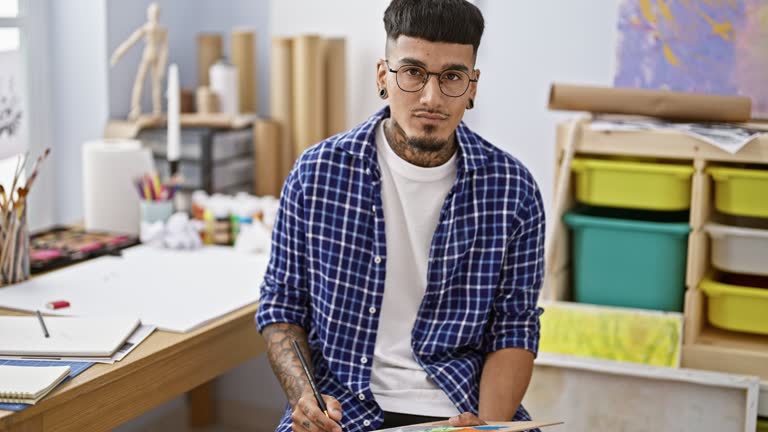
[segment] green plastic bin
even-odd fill
[[[682,312],[683,306],[689,225],[685,222],[666,222],[608,217],[588,212],[568,212],[563,219],[572,231],[572,268],[574,299],[578,302],[602,305]]]
[[[768,432],[768,418],[758,418],[757,425],[757,432]]]

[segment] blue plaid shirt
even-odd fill
[[[306,329],[319,391],[334,396],[342,404],[344,431],[372,431],[380,426],[384,417],[370,389],[370,374],[385,282],[386,241],[381,194],[381,176],[376,155],[375,126],[390,113],[386,107],[358,127],[317,144],[301,155],[285,182],[273,235],[271,258],[261,290],[260,304],[256,317],[259,330],[272,323],[294,323]],[[479,137],[462,122],[455,131],[459,146],[456,180],[442,208],[431,246],[426,291],[412,331],[412,347],[415,358],[461,412],[478,412],[479,382],[486,353],[515,346],[537,353],[540,309],[536,305],[543,277],[544,214],[541,196],[533,177],[519,161]],[[282,432],[291,430],[290,406],[276,429]],[[521,406],[513,419],[529,420],[528,414]]]

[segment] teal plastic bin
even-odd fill
[[[572,264],[574,300],[581,303],[681,312],[683,307],[688,237],[690,230],[687,222],[666,222],[609,217],[583,211],[566,213],[564,220],[572,231]],[[627,216],[626,211],[619,214]]]

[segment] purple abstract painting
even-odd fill
[[[615,87],[658,89],[704,93],[749,96],[753,102],[753,117],[768,119],[768,0],[623,0],[619,13],[618,67],[614,82]]]

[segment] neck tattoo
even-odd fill
[[[447,162],[453,156],[457,146],[453,133],[448,140],[441,140],[426,138],[408,138],[403,130],[396,121],[390,119],[385,120],[384,127],[384,133],[390,147],[399,157],[417,166],[424,167],[434,167],[439,166]]]

